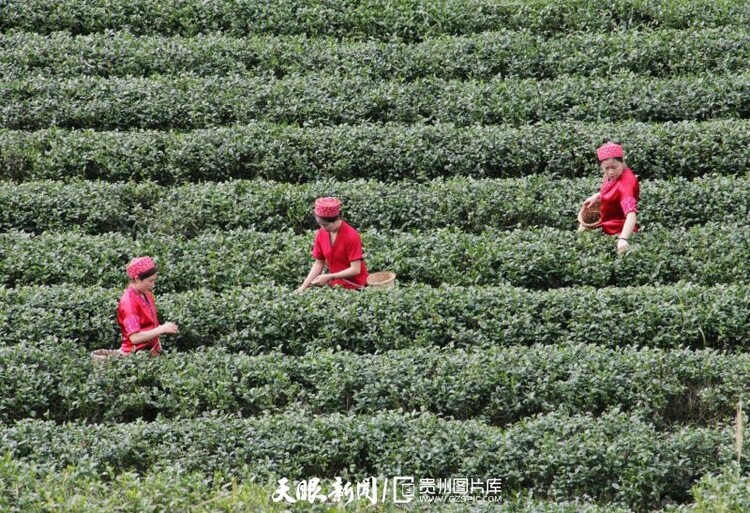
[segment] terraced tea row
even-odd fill
[[[221,34],[197,35],[189,38],[157,36],[135,37],[128,31],[76,37],[62,31],[47,35],[17,32],[0,36],[0,70],[4,76],[29,77],[40,73],[64,76],[88,75],[110,77],[165,75],[189,72],[205,76],[243,74],[281,78],[290,74],[327,72],[352,76],[366,75],[374,79],[393,79],[412,80],[430,77],[446,79],[488,79],[497,75],[520,78],[551,78],[569,75],[599,76],[602,70],[625,71],[652,76],[669,76],[710,72],[725,74],[746,71],[750,55],[750,31],[731,27],[717,29],[661,30],[571,33],[550,39],[525,31],[488,32],[467,36],[444,36],[414,44],[391,41],[336,41],[329,38],[266,35],[236,38]]]
[[[360,180],[348,182],[328,181],[297,185],[265,181],[234,181],[222,183],[192,184],[171,188],[150,184],[77,181],[69,183],[46,181],[20,183],[0,182],[0,232],[19,230],[30,232],[67,231],[71,225],[89,234],[116,232],[136,236],[152,233],[193,237],[203,232],[249,228],[261,231],[293,231],[301,233],[314,227],[312,208],[315,198],[332,195],[343,199],[345,219],[358,229],[399,230],[429,230],[453,226],[466,233],[480,233],[489,227],[505,229],[544,226],[571,231],[577,227],[576,213],[581,202],[598,189],[599,181],[592,179],[553,179],[539,174],[525,178],[501,180],[458,178],[420,183],[404,182],[384,183]],[[750,177],[709,176],[689,181],[681,178],[642,182],[638,221],[650,230],[654,224],[675,228],[707,223],[744,224],[750,216]]]
[[[158,466],[179,467],[182,471],[231,474],[246,466],[251,473],[261,477],[285,476],[291,479],[328,478],[345,475],[350,479],[366,479],[372,476],[406,476],[438,478],[464,476],[482,480],[501,479],[503,492],[510,495],[533,487],[537,498],[571,499],[584,494],[598,501],[615,501],[640,510],[652,509],[667,501],[687,502],[691,484],[705,472],[715,471],[732,460],[732,430],[687,427],[663,433],[642,419],[615,410],[602,416],[549,414],[501,429],[470,421],[447,421],[428,414],[410,415],[387,413],[361,417],[334,415],[311,417],[306,411],[244,420],[230,415],[201,419],[106,425],[67,424],[60,426],[52,422],[25,421],[0,429],[0,442],[17,460],[34,462],[39,470],[58,469],[84,460],[98,470],[148,472]]]
[[[417,40],[438,34],[466,34],[506,28],[528,30],[541,35],[592,30],[604,32],[642,27],[688,28],[726,26],[750,27],[750,10],[743,0],[658,1],[600,0],[583,3],[576,0],[523,2],[483,0],[400,0],[386,3],[376,0],[287,0],[265,3],[248,0],[215,3],[201,0],[130,0],[126,2],[99,0],[82,3],[75,0],[6,0],[0,7],[0,30],[6,31],[13,28],[42,33],[68,31],[75,34],[127,29],[137,34],[190,35],[218,31],[234,35],[261,33],[327,35],[344,38]]]
[[[750,309],[750,291],[743,285],[704,287],[688,284],[666,286],[596,288],[582,287],[536,292],[510,287],[445,287],[401,286],[386,293],[371,290],[361,293],[319,290],[295,296],[289,289],[261,286],[218,293],[200,289],[178,294],[157,293],[160,320],[177,322],[181,332],[163,339],[166,348],[185,351],[210,345],[254,355],[277,351],[290,355],[341,349],[361,354],[420,347],[451,347],[474,348],[590,343],[608,347],[637,346],[672,349],[681,347],[743,350],[747,348],[747,320]],[[0,321],[7,328],[0,333],[0,346],[11,346],[25,341],[33,344],[52,336],[77,340],[82,348],[89,350],[105,347],[119,347],[119,334],[114,315],[122,289],[69,286],[0,289]]]
[[[295,490],[290,490],[290,497],[297,502],[291,504],[285,500],[273,502],[279,482],[257,483],[245,468],[239,472],[239,476],[226,477],[221,473],[214,473],[209,480],[199,471],[187,473],[172,466],[144,473],[106,471],[103,476],[84,460],[58,471],[37,468],[33,463],[17,461],[8,456],[0,459],[0,508],[7,513],[26,513],[30,511],[42,511],[48,508],[48,496],[56,497],[59,502],[72,502],[86,513],[106,513],[131,510],[143,511],[164,510],[198,513],[213,513],[219,510],[226,513],[242,513],[249,511],[284,513],[310,511],[332,513],[346,503],[346,510],[351,513],[368,513],[382,510],[372,504],[372,492],[362,493],[358,497],[352,488],[353,499],[349,504],[347,494],[339,502],[333,497],[326,506],[318,503],[314,507],[304,497],[297,501]],[[547,513],[580,513],[584,507],[586,513],[630,513],[628,509],[611,505],[596,506],[589,501],[577,500],[555,502],[538,499],[528,496],[504,497],[501,503],[473,507],[472,512],[514,513],[543,511]],[[466,513],[466,504],[443,504],[439,509],[446,513]],[[737,477],[722,475],[719,479],[727,481],[726,486],[742,486]],[[321,489],[332,490],[332,481],[321,481]],[[719,481],[711,475],[712,479],[706,486],[707,491]]]
[[[0,458],[0,508],[5,513],[22,513],[49,510],[52,496],[58,509],[65,507],[70,511],[74,508],[89,513],[109,513],[113,511],[190,511],[194,513],[213,513],[219,509],[227,513],[239,513],[255,507],[259,511],[280,513],[291,511],[288,503],[274,503],[271,498],[276,487],[257,484],[249,480],[239,483],[215,474],[210,481],[198,471],[189,473],[173,468],[164,468],[141,474],[122,472],[97,472],[83,460],[59,470],[41,469],[35,464],[16,460],[7,454]],[[553,511],[560,513],[578,513],[570,507],[560,506]],[[355,509],[353,504],[349,510],[355,513],[364,509]]]
[[[720,120],[715,121],[654,124],[624,122],[601,124],[570,122],[544,124],[514,128],[496,126],[460,127],[449,125],[373,125],[309,128],[298,128],[262,123],[179,133],[155,131],[103,132],[50,129],[34,132],[0,130],[0,177],[17,181],[52,178],[84,178],[110,181],[151,180],[168,185],[193,181],[220,181],[236,178],[262,178],[296,183],[331,178],[338,180],[366,178],[389,182],[405,179],[426,180],[442,177],[463,176],[503,178],[545,173],[563,177],[598,176],[594,150],[605,137],[626,142],[628,162],[642,178],[659,179],[678,177],[690,178],[714,173],[733,175],[750,166],[750,158],[744,148],[750,146],[750,121]]]
[[[629,256],[619,259],[614,252],[614,238],[597,233],[578,233],[545,228],[506,231],[490,229],[480,234],[467,234],[455,229],[386,233],[369,230],[362,233],[367,262],[370,271],[391,270],[404,282],[417,282],[426,284],[481,285],[504,284],[539,289],[587,285],[600,287],[668,283],[685,280],[707,285],[719,283],[747,283],[750,279],[750,226],[708,224],[687,229],[654,227],[634,236]],[[313,233],[297,235],[290,231],[265,233],[248,230],[202,233],[189,240],[171,236],[133,238],[120,234],[84,235],[75,231],[32,235],[15,232],[0,234],[0,284],[11,287],[36,284],[69,284],[115,286],[123,281],[125,264],[136,255],[149,254],[157,259],[164,291],[183,291],[201,287],[218,290],[270,282],[291,287],[297,287],[308,273],[312,260]]]
[[[41,418],[58,422],[77,420],[93,423],[197,417],[209,412],[248,417],[304,409],[318,414],[343,413],[372,415],[384,410],[425,411],[459,420],[474,419],[496,425],[510,424],[544,412],[599,413],[615,407],[645,417],[662,429],[677,423],[701,424],[732,420],[738,400],[747,401],[747,384],[750,379],[750,354],[730,355],[713,351],[626,349],[610,350],[597,345],[536,345],[532,347],[494,347],[473,351],[419,348],[364,355],[342,352],[316,351],[299,358],[273,354],[258,356],[229,353],[219,348],[154,358],[141,355],[110,361],[107,365],[93,364],[88,353],[79,343],[49,338],[41,342],[0,348],[0,365],[4,368],[0,389],[0,421],[10,424],[25,418]]]
[[[747,119],[750,115],[750,74],[702,75],[662,79],[629,74],[613,74],[606,77],[567,76],[548,81],[504,79],[481,81],[451,81],[429,78],[409,83],[394,81],[374,81],[366,77],[342,77],[334,75],[291,76],[281,80],[239,76],[203,77],[191,75],[145,78],[53,77],[0,81],[0,128],[33,130],[51,127],[113,129],[147,128],[184,130],[259,121],[306,126],[326,126],[367,122],[432,123],[454,123],[461,126],[503,124],[516,125],[566,120],[582,121],[623,120],[658,122],[723,118]]]

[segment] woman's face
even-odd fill
[[[318,225],[322,228],[328,232],[333,232],[337,230],[340,224],[340,218],[333,222],[329,222],[319,216],[316,215],[315,218]]]
[[[156,284],[158,273],[142,280],[137,278],[135,281],[135,285],[137,289],[141,292],[150,292],[154,290]]]
[[[625,168],[625,163],[618,160],[614,158],[610,158],[605,160],[600,163],[605,179],[612,180],[616,179],[621,175]]]

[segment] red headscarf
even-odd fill
[[[316,199],[314,211],[316,216],[323,217],[336,217],[340,214],[341,208],[341,202],[339,199],[332,197],[325,197]]]
[[[155,269],[156,265],[154,261],[148,256],[141,256],[133,259],[127,266],[126,271],[129,278],[134,279],[138,278],[142,273]]]
[[[601,162],[610,158],[623,158],[624,154],[622,146],[618,144],[612,143],[606,143],[597,149],[597,156],[599,161]]]

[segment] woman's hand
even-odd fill
[[[634,231],[637,223],[636,212],[633,211],[626,214],[626,219],[622,231],[618,234],[617,249],[617,253],[623,254],[629,250],[628,239]]]
[[[160,326],[161,332],[163,334],[174,334],[178,332],[178,327],[175,323],[171,322],[167,322]]]
[[[332,278],[333,280],[333,275],[331,274],[325,273],[327,274],[321,274],[315,278],[312,282],[313,285],[317,285],[321,286],[326,285]]]
[[[308,288],[311,284],[317,284],[317,279],[323,274],[321,274],[325,267],[325,260],[320,260],[316,259],[308,275],[300,287],[295,290],[295,293],[301,293]]]
[[[597,193],[589,197],[584,200],[583,205],[587,207],[594,205],[600,202],[600,193]]]

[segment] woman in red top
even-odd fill
[[[178,332],[178,326],[170,321],[160,326],[158,319],[156,306],[152,292],[155,287],[157,275],[157,270],[154,262],[148,255],[133,259],[127,266],[126,271],[129,278],[129,285],[120,299],[117,311],[117,320],[122,334],[121,353],[126,354],[142,350],[150,350],[152,355],[158,354],[161,350],[159,336],[163,334],[173,334]]]
[[[296,292],[301,292],[313,285],[341,286],[347,289],[359,290],[365,287],[368,274],[364,259],[361,238],[358,232],[341,218],[341,203],[337,198],[328,197],[316,199],[314,210],[316,221],[319,226],[313,246],[312,255],[315,261],[307,277]],[[327,265],[328,273],[322,273]]]
[[[638,179],[626,164],[623,149],[619,144],[607,142],[596,151],[604,175],[604,179],[599,192],[591,196],[584,201],[585,206],[601,203],[601,227],[604,233],[611,235],[617,235],[617,251],[622,254],[629,249],[628,240],[633,233],[638,231],[637,218],[637,204],[639,197],[639,186]]]

